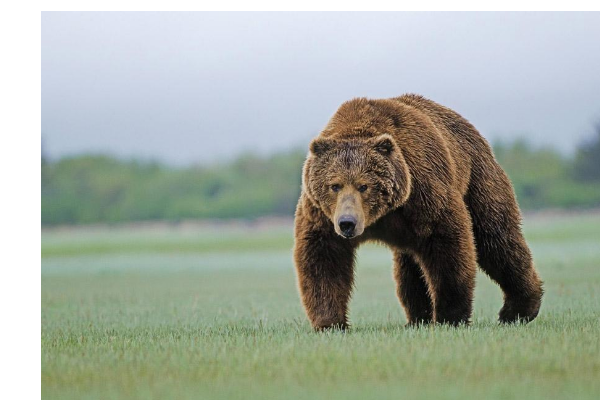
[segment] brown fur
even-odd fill
[[[347,308],[353,285],[355,249],[364,241],[377,241],[388,245],[394,253],[394,275],[399,299],[406,312],[409,324],[436,322],[453,324],[470,323],[477,263],[504,291],[504,305],[499,314],[500,322],[530,321],[537,316],[542,298],[542,284],[533,266],[530,252],[521,232],[519,210],[510,181],[495,160],[489,145],[471,124],[453,111],[423,97],[409,94],[397,98],[381,100],[355,99],[342,104],[323,131],[312,143],[303,171],[303,187],[296,213],[294,254],[301,298],[310,321],[315,329],[334,327],[344,328],[348,325]]]

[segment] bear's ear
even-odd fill
[[[384,155],[388,155],[392,153],[395,148],[395,144],[393,139],[389,134],[385,134],[377,137],[374,142],[374,146],[375,150]]]
[[[333,142],[331,140],[320,138],[318,138],[313,140],[310,144],[309,148],[311,153],[316,156],[319,156],[325,153],[330,150],[333,146]]]

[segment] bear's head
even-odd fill
[[[411,192],[411,178],[408,167],[401,151],[391,135],[383,134],[374,137],[341,139],[321,138],[314,139],[310,145],[310,152],[304,167],[303,176],[304,189],[308,196],[331,221],[337,233],[346,238],[352,238],[361,235],[367,227],[389,212],[405,203]]]

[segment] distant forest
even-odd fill
[[[153,162],[128,161],[101,155],[83,155],[50,162],[42,157],[41,175],[42,181],[42,225],[113,223],[128,221],[245,218],[250,219],[263,216],[292,216],[301,186],[301,167],[306,155],[306,150],[297,150],[264,157],[246,154],[229,163],[183,168],[176,168]],[[497,159],[512,179],[520,206],[525,210],[537,210],[547,208],[587,208],[600,207],[600,123],[593,139],[580,145],[573,157],[566,157],[551,148],[543,149],[534,148],[523,141],[495,144],[494,149]]]

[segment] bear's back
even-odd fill
[[[491,153],[490,147],[485,140],[470,122],[453,110],[417,94],[407,94],[392,99],[412,107],[428,116],[438,129],[441,134],[448,140],[457,144],[461,150],[465,152],[470,156],[476,158],[478,154],[486,153]]]
[[[425,114],[432,122],[445,140],[456,168],[458,185],[464,193],[469,184],[471,173],[495,166],[493,164],[494,157],[490,146],[470,122],[453,110],[417,94],[405,94],[405,95],[392,99],[412,108],[416,111]]]

